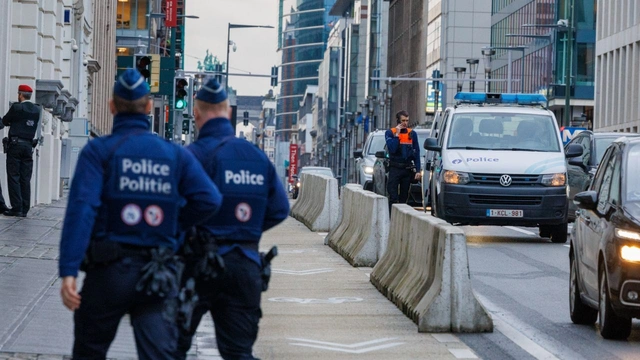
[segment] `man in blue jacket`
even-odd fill
[[[190,152],[152,134],[147,116],[152,106],[149,96],[149,86],[137,70],[127,69],[116,81],[110,106],[114,115],[112,135],[90,141],[83,149],[78,161],[69,196],[60,245],[59,274],[62,279],[61,294],[64,305],[74,312],[75,338],[73,349],[73,359],[104,359],[117,331],[121,318],[128,312],[133,327],[139,359],[173,359],[177,348],[178,330],[175,322],[162,316],[165,302],[177,298],[181,265],[172,254],[182,245],[182,229],[200,223],[217,212],[222,202],[220,193]],[[81,293],[77,292],[76,278],[81,267],[86,273]]]
[[[262,279],[263,262],[260,255],[258,243],[263,232],[275,226],[288,217],[289,205],[285,189],[278,178],[274,167],[264,152],[246,140],[236,138],[229,119],[231,109],[224,89],[215,79],[211,79],[197,92],[194,109],[195,123],[199,131],[199,139],[188,147],[203,165],[206,171],[222,193],[224,198],[221,210],[218,215],[210,219],[197,229],[214,243],[218,254],[223,259],[224,269],[217,277],[196,277],[196,288],[200,301],[194,311],[190,329],[181,333],[178,358],[185,358],[193,336],[202,317],[207,311],[211,312],[215,326],[218,349],[223,359],[253,359],[252,347],[257,338],[259,320],[261,316],[260,301],[261,292],[266,286]],[[194,266],[187,261],[187,269]]]
[[[401,110],[396,115],[397,126],[386,131],[384,135],[389,156],[389,170],[387,186],[387,190],[389,198],[389,215],[391,215],[391,206],[395,203],[405,203],[407,202],[411,181],[416,180],[420,180],[421,176],[420,161],[420,150],[417,135],[409,126],[409,118],[408,114],[405,110]]]

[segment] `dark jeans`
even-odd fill
[[[33,148],[30,143],[20,142],[19,143],[10,145],[7,151],[6,164],[8,187],[9,196],[12,208],[12,211],[26,214],[30,208],[30,203],[31,181],[33,166]]]
[[[409,169],[390,166],[388,178],[387,189],[389,196],[389,214],[391,217],[391,208],[393,203],[407,203],[411,180],[415,175],[415,173]]]
[[[194,311],[190,331],[181,330],[178,345],[179,352],[178,359],[185,359],[194,335],[203,316],[210,310],[214,322],[217,344],[220,355],[226,360],[254,360],[252,349],[258,334],[258,324],[262,314],[260,307],[260,300],[262,288],[262,280],[259,266],[242,254],[240,250],[236,249],[223,256],[225,264],[225,273],[212,281],[197,283],[197,292],[200,300]]]
[[[88,269],[81,293],[82,298],[80,308],[74,313],[75,337],[72,359],[104,359],[115,336],[121,319],[126,313],[130,314],[139,359],[174,359],[177,346],[178,331],[176,324],[163,318],[164,299],[149,296],[135,289],[141,274],[140,269],[149,262],[141,257],[127,257],[119,260],[111,264]]]

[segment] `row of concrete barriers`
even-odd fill
[[[358,184],[348,184],[341,188],[341,199],[338,199],[338,186],[336,180],[327,176],[305,174],[302,188],[297,201],[291,209],[291,216],[302,222],[313,231],[330,231],[324,241],[354,266],[372,266],[371,281],[375,287],[417,324],[419,332],[489,332],[493,330],[493,323],[487,312],[477,299],[471,286],[465,234],[462,230],[428,214],[417,211],[404,204],[393,205],[390,221],[387,198],[365,190]]]

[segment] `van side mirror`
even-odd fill
[[[437,145],[437,139],[435,138],[428,138],[426,139],[425,139],[423,147],[427,150],[432,151],[440,152],[441,151],[441,147]]]
[[[354,158],[361,158],[363,157],[363,153],[362,149],[358,149],[360,150],[354,150],[353,154]]]
[[[383,150],[379,151],[378,151],[375,153],[375,157],[378,158],[385,158],[385,151],[381,151]]]

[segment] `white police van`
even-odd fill
[[[499,225],[538,226],[542,237],[550,237],[553,242],[564,243],[567,237],[567,193],[565,156],[556,119],[553,113],[543,107],[547,100],[544,96],[536,94],[506,94],[458,93],[455,97],[458,105],[445,109],[438,138],[430,138],[425,141],[425,149],[437,152],[430,167],[431,185],[429,193],[432,214],[451,223],[474,225]],[[573,147],[566,152],[568,157],[579,156],[583,150]]]

